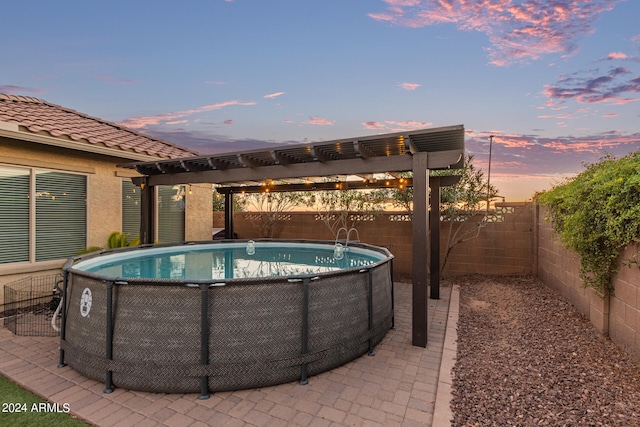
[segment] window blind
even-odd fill
[[[158,186],[157,190],[158,200],[158,229],[157,238],[161,243],[180,242],[185,241],[185,187],[180,185],[174,186]]]
[[[140,231],[141,209],[140,202],[141,189],[128,180],[122,180],[122,233],[129,234],[130,240],[139,237]]]
[[[0,263],[23,262],[29,261],[29,239],[30,169],[4,167],[0,166]]]
[[[36,261],[60,259],[75,255],[86,246],[86,230],[87,226],[86,211],[86,176],[59,172],[39,171],[36,175]]]

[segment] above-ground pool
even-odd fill
[[[332,242],[267,240],[249,241],[228,241],[187,243],[176,245],[155,245],[104,251],[70,259],[65,266],[65,303],[62,322],[60,364],[67,364],[85,376],[105,382],[105,391],[111,391],[114,386],[152,392],[198,392],[205,398],[209,392],[262,387],[297,380],[304,384],[309,376],[334,368],[373,350],[393,324],[392,256],[386,249],[352,242],[347,248]]]

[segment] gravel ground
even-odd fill
[[[640,426],[640,368],[634,361],[609,340],[601,336],[593,327],[553,290],[535,280],[510,277],[493,277],[478,276],[456,279],[453,284],[460,284],[460,313],[458,327],[458,353],[454,369],[452,409],[454,414],[452,426]]]

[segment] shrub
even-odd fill
[[[629,244],[640,241],[640,150],[618,160],[608,155],[595,164],[587,165],[584,171],[571,180],[537,196],[538,202],[549,207],[553,228],[566,246],[581,256],[580,275],[586,286],[591,286],[601,295],[612,291],[611,278],[616,269],[619,253]]]

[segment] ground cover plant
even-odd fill
[[[0,375],[0,426],[24,427],[37,426],[86,426],[89,425],[73,417],[69,414],[64,412],[66,408],[62,405],[54,406],[50,403],[47,407],[46,402],[34,394],[20,387],[3,376]]]
[[[542,204],[548,206],[554,230],[560,237],[561,241],[580,256],[580,274],[586,286],[593,287],[601,296],[611,291],[611,276],[615,273],[619,254],[626,246],[634,242],[640,242],[640,150],[618,159],[608,156],[593,164],[587,165],[584,171],[569,181],[537,196],[537,200]]]

